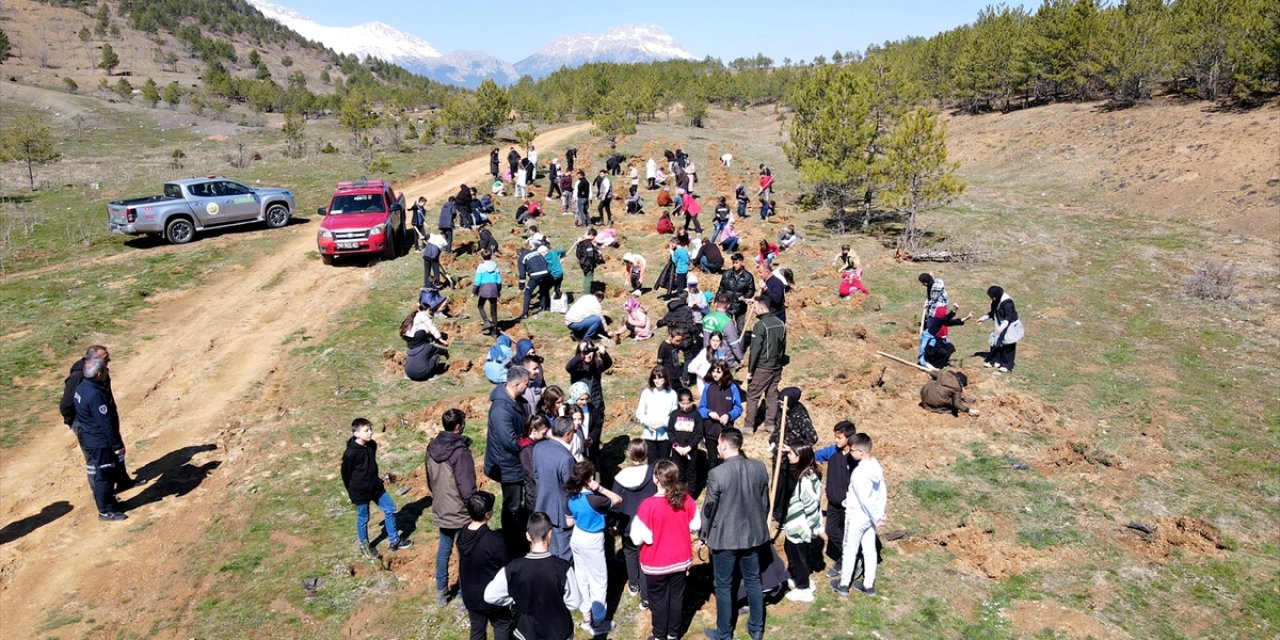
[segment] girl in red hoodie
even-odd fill
[[[658,493],[642,502],[631,525],[630,538],[640,549],[640,568],[645,575],[652,618],[652,636],[656,638],[676,637],[681,624],[680,620],[687,571],[692,564],[691,532],[700,530],[701,519],[694,501],[688,494],[686,485],[680,481],[680,473],[676,465],[669,460],[661,460],[654,466],[654,477]]]

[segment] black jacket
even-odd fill
[[[71,366],[68,376],[64,381],[64,392],[59,406],[60,412],[66,425],[70,426],[76,418],[76,410],[74,394],[76,389],[83,380],[83,369],[86,361],[82,358]],[[111,407],[115,407],[114,397],[111,391],[111,383],[109,375],[101,383],[109,397]],[[113,428],[118,432],[119,427],[118,416]]]
[[[657,323],[657,327],[671,327],[684,332],[688,339],[693,339],[700,331],[684,295],[679,295],[667,302],[668,312]]]
[[[583,240],[577,244],[575,251],[575,255],[580,267],[584,272],[593,271],[604,262],[604,258],[599,249],[593,241],[587,240]]]
[[[84,379],[76,388],[73,395],[77,418],[82,426],[78,436],[81,447],[85,449],[98,449],[109,448],[114,451],[125,448],[118,429],[119,422],[115,404],[109,388],[99,381]]]
[[[479,231],[478,242],[478,248],[481,252],[487,249],[494,255],[498,255],[499,249],[499,244],[496,240],[491,231],[487,228],[482,227]]]
[[[524,481],[524,472],[519,459],[519,439],[523,435],[526,418],[529,414],[529,409],[522,396],[513,400],[507,392],[505,385],[500,384],[495,387],[490,396],[491,404],[488,417],[486,450],[484,460],[484,468],[487,476],[501,483],[517,483]]]
[[[735,316],[745,314],[747,301],[755,297],[756,290],[754,276],[745,268],[739,272],[732,269],[726,271],[722,277],[718,292],[728,294],[733,301],[728,310],[730,314]]]
[[[483,596],[485,588],[497,573],[501,569],[509,563],[509,557],[501,535],[493,531],[486,524],[474,530],[465,527],[456,534],[456,542],[459,552],[459,566],[458,570],[463,603],[468,610],[480,612],[499,611],[507,608],[486,603]]]
[[[772,303],[775,315],[784,323],[786,323],[786,283],[779,278],[771,275],[765,282],[765,289],[764,294]]]
[[[768,542],[768,496],[769,484],[768,473],[763,463],[738,455],[724,461],[708,473],[700,537],[712,550],[737,550],[752,549]]]
[[[378,465],[376,460],[377,442],[372,440],[364,445],[358,444],[354,436],[349,439],[342,460],[341,475],[351,501],[358,505],[376,501],[385,490],[383,482],[379,475]]]
[[[499,155],[497,150],[491,150],[489,162],[490,174],[496,175],[499,171]]]

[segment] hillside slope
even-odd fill
[[[949,118],[951,157],[968,166],[980,166],[1006,180],[1006,185],[1036,190],[1052,186],[1069,188],[1085,199],[1126,215],[1136,214],[1154,220],[1186,221],[1223,233],[1280,242],[1280,108],[1273,106],[1240,113],[1217,111],[1202,101],[1186,104],[1160,100],[1151,104],[1108,112],[1097,103],[1058,104],[1000,115],[956,116]]]

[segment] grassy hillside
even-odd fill
[[[1004,133],[999,115],[953,121],[952,147],[970,186],[963,199],[927,218],[932,232],[981,248],[978,261],[932,267],[963,306],[982,313],[986,286],[998,283],[1014,296],[1029,331],[1013,376],[993,377],[967,355],[986,346],[983,328],[957,328],[958,362],[970,373],[982,418],[928,415],[916,406],[922,375],[875,358],[874,351],[912,352],[921,266],[897,263],[883,241],[892,220],[865,235],[838,236],[825,223],[825,212],[799,209],[800,186],[782,158],[780,116],[763,109],[711,113],[706,130],[647,123],[618,150],[641,159],[681,146],[697,161],[704,201],[748,180],[760,161],[774,166],[783,203],[780,219],[743,222],[745,245],[776,237],[782,223],[795,223],[805,239],[782,260],[803,277],[791,297],[793,363],[784,381],[801,387],[820,434],[847,417],[873,436],[891,487],[889,528],[905,530],[905,539],[887,545],[877,600],[840,600],[822,588],[812,607],[785,602],[769,607],[769,637],[1110,638],[1270,637],[1280,632],[1276,531],[1280,524],[1280,409],[1275,309],[1280,277],[1274,240],[1225,234],[1187,217],[1152,217],[1139,196],[1105,197],[1056,155],[1020,156],[1026,132]],[[123,604],[86,587],[39,614],[43,637],[465,637],[464,618],[431,607],[435,536],[421,456],[446,407],[463,407],[478,458],[483,450],[488,384],[479,372],[487,346],[464,289],[451,293],[463,317],[442,324],[453,337],[450,373],[428,385],[403,380],[395,331],[421,278],[419,262],[408,258],[357,271],[359,294],[342,300],[332,324],[309,323],[260,346],[280,355],[271,372],[191,438],[215,444],[212,476],[198,489],[137,510],[135,523],[118,534],[122,550],[168,534],[158,571],[145,577],[108,565],[137,584]],[[175,249],[121,242],[101,230],[102,202],[120,195],[151,191],[167,173],[169,147],[188,148],[186,173],[221,173],[296,189],[304,213],[321,203],[335,179],[360,173],[359,158],[345,153],[286,160],[276,131],[199,119],[191,134],[157,130],[159,111],[59,99],[52,112],[82,111],[105,125],[76,142],[68,116],[53,119],[67,158],[47,171],[46,190],[0,202],[0,220],[10,228],[0,315],[17,319],[0,342],[0,372],[10,387],[2,413],[6,464],[32,454],[16,444],[58,427],[51,412],[64,368],[85,341],[124,344],[120,367],[141,342],[129,319],[164,306],[165,292],[217,283],[282,259],[271,231],[226,234]],[[418,544],[383,568],[359,560],[350,533],[352,512],[337,478],[337,459],[356,414],[375,421],[383,471],[396,474],[403,528]],[[658,344],[650,341],[614,346],[617,366],[606,379],[608,456],[637,432],[629,417]],[[1086,110],[1026,111],[1030,132],[1060,126],[1076,132],[1077,161],[1134,172],[1125,157],[1104,154],[1110,134],[1097,112]],[[1229,304],[1185,297],[1183,279],[1208,257],[1226,258],[1241,268],[1240,291]],[[1206,119],[1224,146],[1255,135],[1275,149],[1275,135],[1254,133],[1249,116],[1165,111],[1144,135]],[[562,368],[573,348],[557,316],[539,316],[510,333],[535,337],[552,383],[565,383]],[[831,261],[844,241],[863,256],[871,298],[839,301]],[[430,148],[392,156],[398,182],[487,149]],[[652,204],[646,217],[616,216],[625,247],[659,261]],[[697,567],[689,593],[690,636],[712,623],[705,564]],[[615,637],[645,637],[648,619],[632,597],[618,594]],[[610,150],[600,140],[577,140],[539,151],[547,159],[577,145],[581,164],[598,168]],[[37,544],[53,543],[47,528],[4,547],[4,563],[19,568]],[[604,276],[612,286],[605,308],[620,317],[620,251],[612,250]],[[540,225],[560,246],[574,238],[569,216],[550,215]],[[498,224],[508,275],[518,238],[510,234],[510,199]],[[239,172],[225,164],[239,141],[264,157]],[[156,459],[142,425],[129,425],[140,464]],[[44,94],[0,94],[0,126],[8,113]],[[310,145],[342,134],[321,124],[308,130]],[[464,256],[446,265],[454,275],[470,275],[475,260]],[[198,537],[166,527],[166,521],[198,523]],[[15,505],[3,517],[17,521],[40,505]],[[504,319],[518,312],[510,287],[501,306]],[[302,578],[325,579],[315,596],[302,591]],[[84,320],[85,307],[109,309],[109,318]],[[727,150],[738,159],[729,171],[715,160]],[[1007,134],[1010,150],[994,154],[988,147]],[[1156,527],[1151,535],[1125,527],[1132,520]],[[267,282],[259,294],[269,299],[280,284]],[[88,498],[77,475],[77,507]]]

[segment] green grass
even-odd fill
[[[914,537],[938,534],[962,524],[1002,529],[1030,558],[1081,557],[1080,563],[1025,570],[995,581],[968,571],[943,547],[887,555],[878,587],[887,598],[839,600],[821,587],[813,607],[771,610],[770,637],[1025,638],[1004,613],[1019,601],[1051,600],[1139,637],[1270,637],[1280,631],[1275,584],[1280,553],[1267,533],[1280,521],[1280,465],[1274,456],[1280,422],[1274,344],[1234,320],[1253,321],[1259,308],[1213,305],[1177,298],[1177,274],[1202,257],[1205,235],[1194,229],[1151,231],[1139,220],[1105,219],[1051,205],[1083,196],[1071,185],[1030,185],[969,168],[970,200],[929,216],[941,233],[982,238],[995,258],[969,265],[892,266],[873,237],[848,235],[869,265],[867,282],[884,308],[855,315],[822,310],[824,322],[856,322],[868,328],[872,342],[913,330],[921,294],[916,273],[934,269],[949,282],[953,299],[981,315],[987,284],[1003,284],[1015,298],[1028,328],[1028,347],[1004,385],[1055,407],[1063,417],[1052,425],[1004,424],[966,440],[951,463],[917,475],[894,475],[893,519]],[[421,468],[424,447],[439,425],[412,423],[425,409],[446,404],[465,407],[476,459],[483,455],[487,384],[477,371],[489,342],[473,334],[477,319],[470,303],[450,351],[455,365],[471,359],[473,371],[423,386],[384,368],[383,351],[403,349],[394,333],[420,280],[420,263],[406,258],[381,265],[361,298],[348,303],[331,327],[301,327],[276,346],[288,351],[282,415],[256,418],[242,442],[248,482],[233,484],[205,538],[184,543],[188,573],[206,589],[167,615],[162,625],[202,637],[228,637],[245,628],[268,628],[281,637],[336,637],[361,605],[378,605],[378,632],[389,637],[460,638],[464,631],[453,616],[421,605],[428,598],[435,536],[429,508],[417,519],[410,565],[393,573],[345,570],[356,557],[350,529],[355,516],[335,474],[350,419],[360,414],[374,420],[382,471],[405,476]],[[51,393],[26,390],[23,381],[69,364],[65,348],[95,334],[114,338],[154,292],[200,284],[203,273],[192,265],[252,260],[259,249],[251,240],[212,253],[197,243],[189,251],[129,259],[109,267],[109,275],[134,278],[120,289],[94,288],[90,266],[8,284],[0,294],[0,314],[31,334],[0,342],[0,372],[17,392],[6,398],[0,445],[10,445],[39,420],[12,407],[53,404]],[[711,144],[784,168],[779,149],[748,115],[715,113],[707,132],[645,123],[637,137],[620,142],[623,154],[681,146],[696,158],[709,191]],[[1137,557],[1107,529],[1114,509],[1139,520],[1159,512],[1195,515],[1223,527],[1230,548],[1206,557],[1177,552],[1165,562]],[[335,176],[351,175],[353,158],[322,156],[300,164],[271,160],[236,176],[306,189],[305,213],[326,195]],[[1122,465],[1092,464],[1062,475],[1013,468],[1063,441],[1065,432],[1078,439],[1088,456]],[[560,381],[570,345],[556,317],[537,317],[526,325],[536,335],[552,381]],[[57,263],[73,253],[47,223],[33,233],[41,250],[13,258],[24,269]],[[85,224],[99,225],[102,194],[77,186],[37,193],[39,203],[90,208]],[[78,301],[114,305],[123,324],[41,321],[70,315]],[[395,158],[397,175],[442,163],[474,149],[434,150]],[[619,362],[650,362],[657,344],[652,342],[620,344],[613,352]],[[961,355],[985,346],[985,325],[954,331]],[[619,374],[605,378],[607,398],[633,397],[637,376]],[[1138,443],[1155,448],[1169,466],[1130,467]],[[618,637],[636,636],[634,605],[624,598]],[[829,348],[823,341],[799,333],[792,342],[793,355]],[[411,512],[427,494],[419,478],[398,504]],[[645,255],[656,256],[661,239],[647,235],[626,240]],[[304,597],[298,580],[323,576],[328,584],[313,598]],[[557,240],[573,237],[566,220],[554,215],[545,224]],[[126,250],[101,237],[84,250],[91,256]],[[819,235],[814,212],[798,217],[802,234]],[[776,236],[776,227],[752,220],[748,234]],[[584,156],[607,151],[599,141],[578,140]],[[605,437],[632,432],[625,412]],[[781,169],[780,190],[797,190],[794,173]],[[311,619],[304,621],[271,605],[278,598]],[[712,620],[708,605],[691,624],[694,634]],[[254,146],[279,145],[275,132],[262,131]],[[861,372],[877,363],[846,361],[840,366]],[[155,188],[148,178],[112,190]],[[275,531],[301,539],[299,546],[281,545]],[[1094,597],[1093,586],[1115,591],[1114,601]],[[1214,620],[1217,626],[1196,629],[1187,620]],[[841,392],[815,385],[807,397]],[[825,252],[799,268],[812,268],[830,258]],[[823,250],[841,239],[823,230]],[[451,268],[455,275],[468,273],[466,261]],[[1034,637],[1063,637],[1052,627]],[[616,284],[613,262],[603,277]]]

